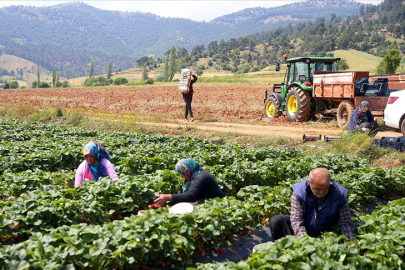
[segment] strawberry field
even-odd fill
[[[0,119],[0,191],[0,240],[0,269],[249,269],[403,269],[405,253],[405,172],[405,166],[388,169],[370,167],[370,161],[351,155],[322,155],[304,156],[301,151],[293,148],[256,147],[252,148],[232,143],[217,145],[196,137],[184,136],[147,135],[138,133],[95,131],[63,126],[56,126]],[[234,235],[246,237],[259,225],[267,226],[272,215],[290,213],[291,186],[306,177],[310,170],[322,165],[330,170],[335,181],[348,188],[357,238],[350,242],[343,239],[337,229],[318,238],[302,237],[288,237],[264,245],[244,261],[195,264],[195,256],[204,256],[213,251],[220,255]],[[194,158],[201,166],[215,176],[226,197],[222,199],[216,199],[196,207],[193,213],[181,215],[168,214],[168,207],[147,210],[143,216],[136,215],[139,209],[147,209],[157,193],[177,193],[181,188],[182,180],[173,170],[177,160],[188,157]],[[114,182],[105,177],[97,182],[85,181],[84,185],[73,189],[75,170],[82,160],[81,147],[90,140],[97,140],[107,148],[120,179]],[[366,207],[378,202],[385,202],[369,215]]]

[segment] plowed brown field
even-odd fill
[[[115,114],[132,114],[145,115],[158,118],[164,116],[166,120],[162,123],[155,121],[143,124],[163,125],[170,126],[189,124],[201,129],[224,132],[234,132],[255,135],[267,135],[293,137],[298,138],[305,134],[337,135],[342,130],[328,123],[322,123],[306,122],[302,123],[286,121],[284,116],[271,120],[264,117],[264,93],[266,89],[270,89],[270,85],[261,83],[250,84],[240,83],[206,84],[197,82],[194,86],[195,92],[192,104],[193,112],[197,120],[192,123],[184,123],[184,116],[185,103],[177,89],[177,84],[156,86],[110,87],[83,88],[43,89],[0,90],[0,104],[24,104],[45,107],[55,107],[59,106],[65,109],[74,109],[81,108],[94,111]],[[402,136],[400,133],[393,134],[391,131],[388,136]],[[376,136],[387,136],[381,132]]]
[[[152,115],[173,114],[184,113],[184,102],[181,94],[177,89],[177,85],[155,86],[122,87],[112,87],[53,89],[46,89],[8,90],[0,91],[0,103],[29,104],[39,106],[60,106],[63,108],[85,108],[93,110],[109,111],[114,112],[120,111],[125,112],[135,112],[146,113]],[[197,116],[209,118],[258,119],[262,117],[263,111],[263,100],[265,85],[261,84],[195,84],[195,92],[192,105],[194,114]]]

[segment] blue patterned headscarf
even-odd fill
[[[184,175],[186,178],[183,184],[183,192],[187,192],[190,187],[196,176],[201,172],[201,168],[199,164],[193,159],[183,159],[179,161],[178,161],[175,167],[175,171],[181,175]]]
[[[101,164],[101,159],[106,159],[110,160],[110,157],[108,153],[104,147],[99,143],[94,141],[92,141],[88,143],[83,147],[83,156],[90,155],[96,158],[96,162],[93,164],[88,164],[88,168],[89,168],[93,178],[93,180],[97,182],[98,178],[107,176],[106,168]]]

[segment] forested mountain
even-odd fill
[[[250,34],[271,30],[284,25],[302,24],[306,21],[313,21],[321,15],[328,20],[331,16],[342,18],[357,15],[362,4],[349,0],[311,0],[268,9],[262,8],[253,8],[230,14],[216,19],[210,22],[196,22],[188,19],[172,18],[164,18],[148,13],[109,11],[98,9],[80,2],[74,2],[47,7],[17,6],[0,8],[0,52],[18,56],[36,63],[49,70],[55,69],[66,76],[83,75],[88,72],[89,64],[94,61],[94,70],[95,74],[105,73],[109,62],[113,62],[113,69],[127,69],[136,65],[136,60],[145,55],[153,54],[161,58],[172,46],[185,48],[189,52],[197,45],[207,45],[214,41],[226,41]]]
[[[349,16],[345,18],[333,14],[329,18],[319,17],[314,21],[310,20],[300,22],[279,27],[275,29],[240,37],[236,39],[231,38],[228,42],[214,41],[209,43],[206,49],[195,55],[193,51],[189,58],[191,60],[203,57],[211,57],[209,64],[215,63],[215,67],[238,73],[257,71],[281,61],[283,53],[292,56],[324,56],[336,50],[354,49],[381,57],[391,50],[398,50],[401,55],[405,55],[405,6],[403,0],[386,0],[379,5],[360,6],[358,15]],[[204,69],[204,65],[196,68]]]

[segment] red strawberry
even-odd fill
[[[218,254],[222,254],[223,252],[221,248],[217,248],[216,251]]]
[[[242,236],[245,236],[246,232],[242,230],[243,231],[241,231],[238,233]]]
[[[194,258],[194,256],[192,255],[190,255],[190,259],[193,260]]]
[[[201,254],[203,253],[203,249],[202,248],[198,248],[197,251],[200,255]]]
[[[232,249],[230,248],[228,248],[228,252],[231,253],[232,251]]]

